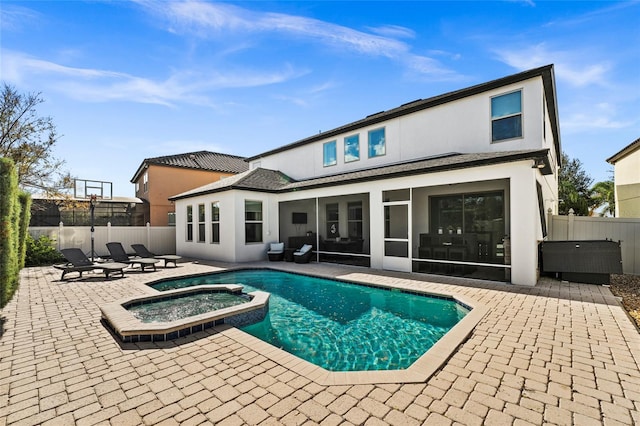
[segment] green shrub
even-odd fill
[[[4,307],[9,301],[17,289],[19,282],[20,261],[19,256],[19,226],[21,205],[18,198],[18,182],[17,171],[12,160],[5,158],[0,158],[0,308]]]
[[[29,229],[28,231],[31,213],[30,211],[31,207],[31,197],[29,193],[25,192],[21,192],[18,196],[18,200],[21,207],[19,221],[18,250],[18,262],[19,268],[24,268],[25,264],[26,248],[26,239],[29,234]]]
[[[64,261],[64,257],[59,253],[55,247],[55,241],[44,235],[41,236],[35,241],[31,235],[27,235],[26,242],[26,258],[25,262],[26,266],[37,266],[50,265]]]

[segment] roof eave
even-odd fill
[[[605,160],[613,165],[618,161],[633,152],[637,149],[640,149],[640,137],[625,147],[612,156]]]
[[[399,117],[492,90],[508,85],[537,77],[542,78],[548,105],[554,139],[558,153],[557,157],[560,158],[560,137],[558,124],[555,82],[552,63],[550,64],[523,72],[462,89],[415,102],[411,102],[411,106],[404,108],[398,107],[384,113],[374,114],[365,118],[348,124],[274,149],[246,159],[247,163],[271,155],[282,152],[364,127],[374,125],[387,120]]]

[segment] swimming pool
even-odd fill
[[[365,371],[406,369],[426,352],[469,312],[469,308],[449,297],[434,297],[422,294],[392,290],[267,269],[250,269],[229,271],[202,276],[180,278],[150,284],[152,288],[162,291],[199,285],[222,284],[241,284],[245,292],[260,291],[270,292],[269,311],[263,321],[240,328],[245,332],[329,371]]]

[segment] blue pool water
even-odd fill
[[[161,322],[169,322],[229,307],[247,303],[251,299],[236,294],[221,292],[203,292],[191,295],[186,295],[176,298],[147,302],[136,304],[127,308],[134,316],[144,323]]]
[[[453,300],[346,283],[334,280],[270,270],[247,269],[213,274],[203,276],[189,277],[155,283],[152,287],[161,291],[203,284],[242,284],[246,293],[259,290],[271,293],[268,313],[263,321],[241,328],[246,332],[299,357],[331,371],[391,370],[407,368],[420,357],[467,314],[468,310]]]

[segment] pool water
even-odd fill
[[[333,371],[394,370],[409,367],[465,316],[469,311],[454,300],[415,294],[278,271],[247,269],[179,279],[155,283],[151,286],[160,291],[205,284],[239,284],[244,286],[244,293],[259,290],[270,292],[269,311],[264,320],[240,329],[254,336],[323,368]]]
[[[235,294],[224,292],[203,292],[195,294],[182,296],[181,297],[142,303],[127,307],[127,310],[131,312],[134,316],[144,323],[161,322],[169,322],[241,304],[249,302],[248,298]]]

